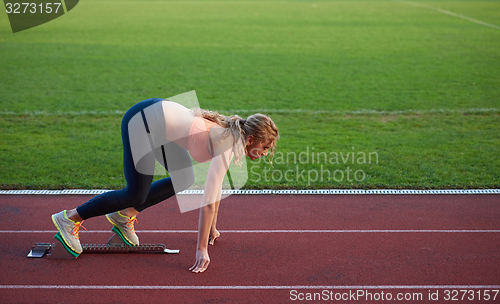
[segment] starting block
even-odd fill
[[[153,253],[176,254],[180,252],[179,250],[167,249],[164,244],[148,244],[133,246],[126,244],[117,233],[114,233],[106,244],[82,244],[83,253]],[[62,243],[62,239],[59,232],[54,237],[60,242],[54,243],[36,243],[27,256],[29,258],[43,258],[46,254],[48,259],[75,259],[80,255],[76,253],[68,250]]]

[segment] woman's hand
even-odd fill
[[[207,249],[198,249],[196,255],[196,261],[194,265],[188,270],[190,270],[195,273],[198,273],[203,272],[207,269],[210,262],[210,260]]]
[[[215,240],[220,237],[220,234],[218,230],[214,228],[212,228],[209,237],[209,243],[210,245],[214,245]]]

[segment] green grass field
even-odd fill
[[[119,126],[122,114],[133,104],[151,97],[168,97],[196,89],[201,107],[229,114],[247,115],[257,111],[270,115],[279,127],[281,136],[272,168],[266,161],[248,162],[249,180],[245,188],[500,188],[500,59],[500,1],[209,1],[138,1],[84,0],[65,15],[41,26],[13,34],[5,10],[0,15],[0,189],[120,188],[124,187]]]

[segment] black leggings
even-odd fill
[[[135,105],[127,111],[122,120],[121,127],[121,132],[123,144],[123,160],[124,172],[127,185],[124,189],[115,191],[106,192],[91,199],[85,203],[77,207],[77,212],[83,220],[133,207],[140,212],[147,208],[152,206],[175,195],[174,189],[171,177],[161,179],[151,184],[154,176],[142,174],[137,171],[134,165],[131,148],[128,129],[129,121],[138,113],[144,109],[164,99],[152,98],[143,101]],[[188,151],[171,142],[168,149],[178,157],[190,161]],[[186,178],[184,182],[176,183],[176,189],[178,192],[186,189],[190,187],[194,181],[194,176]],[[162,146],[145,156],[141,161],[146,161],[150,163],[155,161],[155,155],[165,150],[165,146]],[[167,163],[164,168],[168,171]]]

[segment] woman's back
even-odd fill
[[[177,144],[186,149],[187,149],[188,145],[188,141],[189,131],[193,122],[195,115],[190,110],[183,106],[177,103],[165,100],[162,103],[163,111],[165,119],[165,123],[166,139],[176,142]]]

